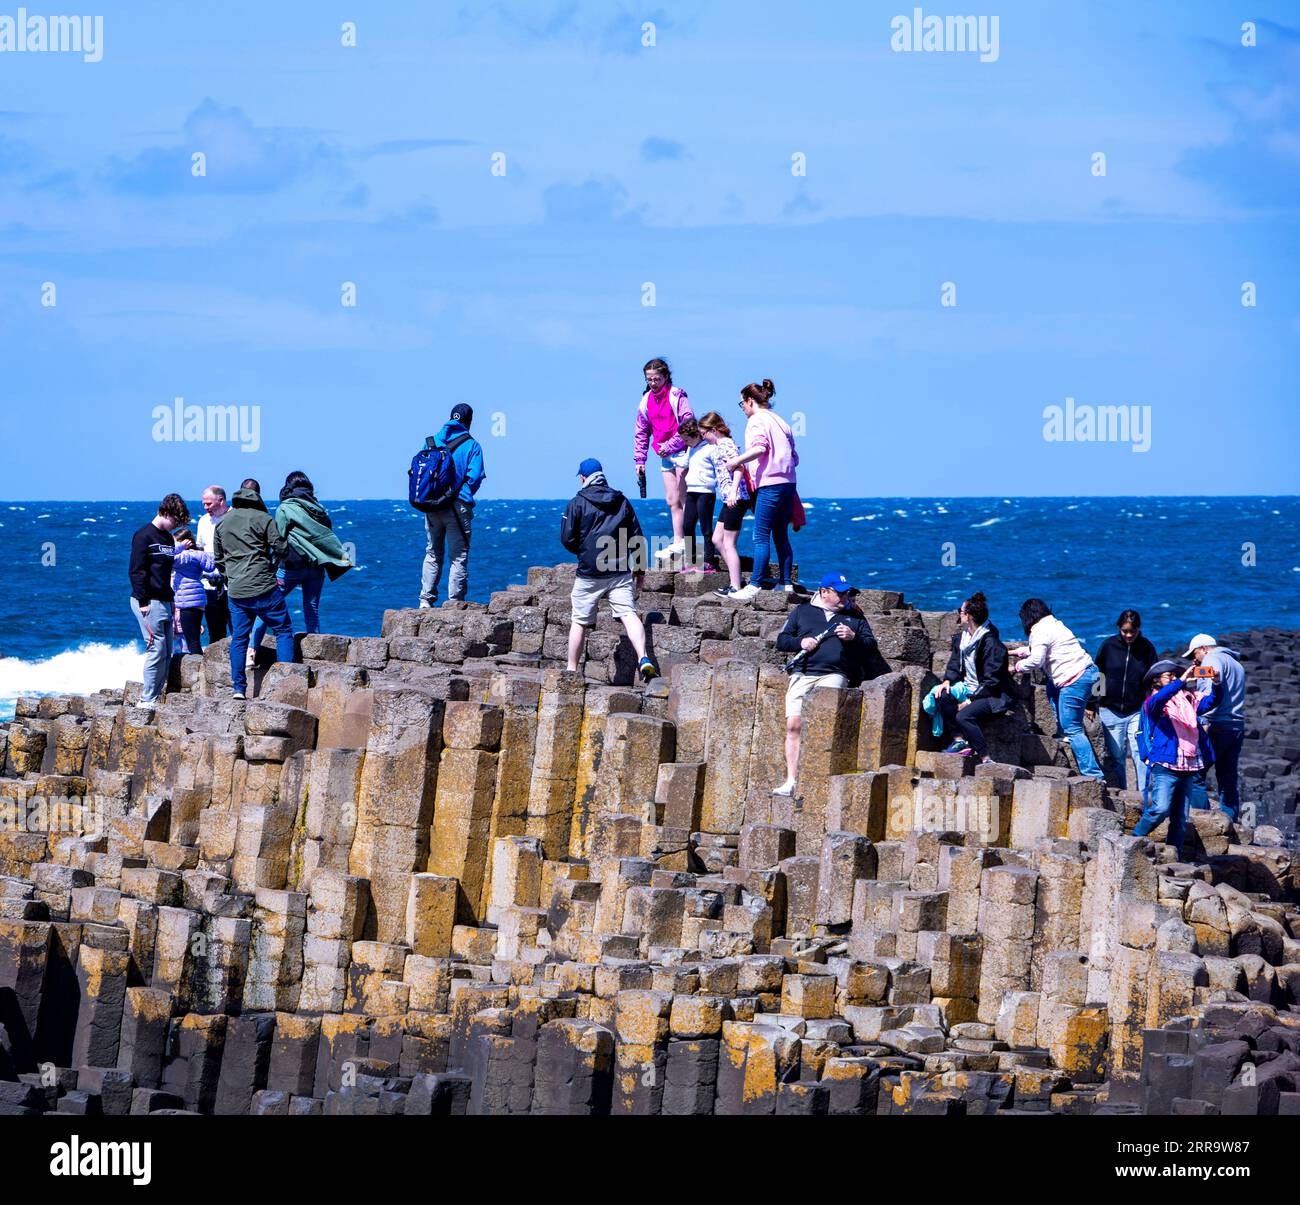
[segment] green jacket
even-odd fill
[[[282,561],[288,553],[288,545],[269,514],[259,494],[250,489],[240,489],[232,497],[232,508],[214,528],[214,558],[217,569],[226,580],[230,596],[237,600],[252,599],[277,587],[276,563]]]
[[[291,495],[282,499],[275,514],[276,526],[287,542],[293,556],[310,565],[323,568],[331,581],[336,580],[354,566],[337,536],[332,529],[330,518],[324,508],[311,496],[304,493]]]

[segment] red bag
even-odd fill
[[[794,496],[791,515],[791,527],[794,532],[797,532],[807,524],[806,512],[796,490]]]

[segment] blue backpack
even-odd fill
[[[456,475],[453,454],[458,447],[471,438],[469,432],[457,436],[442,447],[435,446],[435,436],[427,437],[423,448],[413,457],[408,474],[408,493],[410,505],[416,510],[427,513],[438,510],[450,504],[455,498],[463,483],[463,478],[458,480]]]

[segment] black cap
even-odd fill
[[[459,423],[468,429],[471,426],[473,417],[473,408],[468,404],[463,403],[455,405],[450,414],[450,420]]]

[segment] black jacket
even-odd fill
[[[1104,641],[1095,654],[1094,660],[1104,679],[1101,701],[1102,706],[1120,716],[1130,715],[1139,710],[1146,693],[1142,688],[1142,678],[1159,657],[1153,645],[1145,636],[1140,635],[1129,645],[1117,633]]]
[[[560,538],[564,548],[578,556],[577,576],[585,578],[609,578],[628,572],[642,572],[647,567],[642,530],[636,515],[626,497],[602,480],[585,485],[568,504],[562,520]]]
[[[876,640],[867,620],[856,608],[842,610],[828,620],[824,609],[816,603],[805,603],[793,608],[776,640],[776,649],[793,655],[801,651],[801,643],[804,638],[818,636],[829,627],[842,623],[854,630],[854,639],[845,641],[831,634],[797,666],[798,672],[813,674],[844,674],[850,686],[858,686],[866,678],[873,676],[869,671],[876,648]]]
[[[174,565],[172,557],[162,549],[175,548],[175,541],[171,534],[158,528],[151,522],[138,530],[133,536],[131,545],[129,567],[132,596],[143,607],[155,600],[171,603],[174,599],[171,578]]]
[[[1009,704],[1012,681],[1007,665],[1007,652],[996,626],[989,622],[986,631],[975,644],[975,670],[979,685],[969,699],[989,699],[991,711],[1000,712]],[[965,680],[965,671],[961,651],[962,631],[952,637],[950,656],[944,675],[945,680],[953,684]]]

